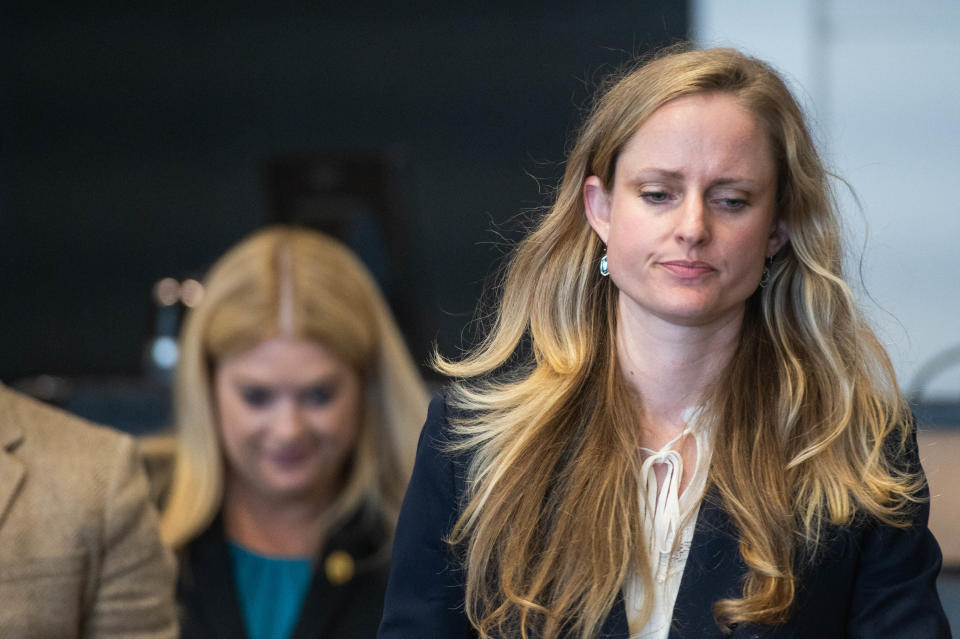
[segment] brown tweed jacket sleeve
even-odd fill
[[[177,637],[175,608],[173,602],[174,570],[172,558],[160,543],[155,510],[149,500],[148,484],[133,439],[110,429],[94,426],[0,386],[0,603],[0,638],[17,639],[29,637],[165,639]]]

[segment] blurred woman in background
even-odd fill
[[[277,226],[256,233],[222,256],[207,276],[203,301],[185,318],[175,388],[178,443],[172,482],[160,524],[165,541],[180,553],[181,567],[178,589],[184,637],[274,639],[313,637],[373,637],[380,617],[392,531],[411,467],[416,433],[426,411],[426,392],[384,299],[366,268],[345,246],[317,232]]]

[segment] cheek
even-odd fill
[[[356,439],[359,428],[359,403],[355,397],[345,397],[330,408],[324,419],[318,425],[324,436],[328,437],[345,449],[351,449]]]
[[[225,455],[231,462],[237,462],[242,456],[243,449],[256,429],[257,417],[239,398],[235,397],[220,395],[217,401],[217,415],[218,433],[221,445]]]
[[[628,276],[632,279],[642,274],[641,267],[648,263],[655,250],[656,241],[651,239],[651,234],[643,229],[636,229],[620,228],[615,231],[611,230],[607,252],[608,263],[612,276]]]
[[[360,424],[363,412],[363,401],[361,387],[359,383],[353,385],[351,391],[345,399],[342,420],[341,432],[342,440],[347,447],[352,450],[359,438]]]
[[[730,241],[730,255],[737,260],[743,270],[761,272],[765,259],[769,241],[769,233],[765,229],[752,229],[747,232],[738,234]]]

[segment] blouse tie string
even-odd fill
[[[688,428],[657,451],[641,448],[642,452],[647,455],[641,467],[640,485],[646,488],[645,520],[653,525],[653,532],[648,541],[650,552],[672,553],[676,537],[680,529],[680,508],[679,499],[680,485],[683,475],[683,461],[679,451],[673,450],[673,446],[692,431]],[[664,464],[665,470],[662,485],[659,485],[654,467],[658,464]]]

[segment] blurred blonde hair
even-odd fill
[[[586,221],[582,194],[585,178],[596,174],[610,191],[619,152],[653,112],[672,99],[696,93],[726,92],[757,117],[768,135],[778,167],[777,213],[789,230],[790,242],[774,257],[769,284],[748,299],[739,348],[707,396],[702,417],[716,434],[709,482],[740,534],[740,551],[748,567],[740,598],[714,602],[714,615],[722,628],[741,621],[773,625],[787,618],[794,598],[797,561],[815,554],[824,526],[850,524],[858,512],[903,527],[923,485],[923,476],[891,463],[907,444],[912,422],[886,353],[862,317],[841,272],[842,252],[838,223],[828,180],[800,109],[781,79],[768,65],[730,49],[685,51],[677,47],[611,80],[597,98],[570,153],[554,204],[512,254],[499,289],[499,306],[483,342],[459,362],[436,357],[439,371],[459,379],[449,398],[464,413],[454,422],[455,449],[472,451],[466,504],[448,539],[466,553],[466,614],[481,636],[595,637],[629,574],[638,574],[652,591],[639,503],[638,398],[622,378],[615,348],[618,290],[597,272],[603,246]]]
[[[166,543],[178,549],[207,528],[221,508],[224,470],[213,398],[212,375],[217,362],[281,334],[322,344],[361,375],[364,397],[359,436],[342,490],[319,523],[320,532],[365,506],[380,514],[391,527],[395,521],[413,463],[417,432],[426,414],[427,394],[387,305],[368,270],[344,245],[318,232],[292,227],[271,227],[255,233],[231,249],[215,263],[205,281],[205,292],[201,303],[188,314],[180,337],[180,358],[175,379],[174,400],[178,440],[172,483],[161,519],[161,533]]]

